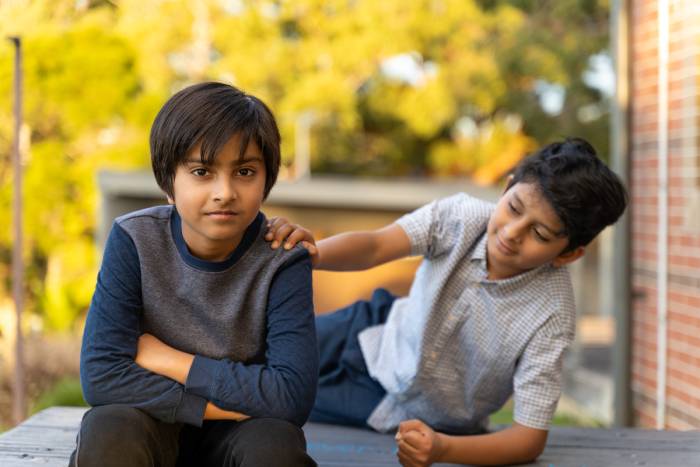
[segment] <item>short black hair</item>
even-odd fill
[[[508,184],[508,189],[517,183],[531,183],[537,186],[544,198],[549,202],[564,226],[564,233],[568,238],[569,242],[564,252],[571,251],[578,247],[587,245],[607,226],[615,223],[625,210],[628,199],[627,193],[619,177],[601,161],[592,145],[582,138],[569,138],[545,146],[520,162],[516,167]]]
[[[276,181],[280,164],[280,134],[275,118],[266,104],[259,99],[227,84],[215,82],[203,82],[185,88],[175,94],[166,102],[157,115],[152,126],[150,136],[150,144],[152,168],[158,185],[168,196],[173,197],[173,181],[178,166],[186,160],[187,155],[197,144],[201,144],[201,156],[203,164],[212,164],[218,152],[236,134],[241,133],[240,158],[244,157],[246,149],[251,141],[255,142],[262,153],[266,170],[264,197],[266,198]]]

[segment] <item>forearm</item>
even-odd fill
[[[144,334],[139,339],[138,350],[137,355],[135,360],[137,364],[150,371],[157,374],[171,379],[185,386],[185,384],[194,359],[194,355],[179,350],[169,346],[153,336],[148,334]]]
[[[157,374],[171,379],[185,386],[186,381],[194,360],[194,355],[179,350],[166,345],[150,335],[145,335],[141,337],[139,345],[139,352],[135,361],[144,368]],[[207,402],[204,414],[204,419],[213,420],[219,419],[236,420],[242,420],[249,417],[239,412],[225,410],[218,407],[211,402]]]
[[[202,397],[185,393],[183,385],[171,379],[147,370],[136,363],[137,331],[138,326],[136,322],[130,322],[129,315],[124,315],[121,320],[107,319],[99,305],[94,305],[88,314],[83,338],[80,367],[81,385],[86,402],[93,406],[120,404],[141,409],[158,419],[169,423],[176,422],[183,422],[195,425],[201,424],[206,402]]]
[[[515,423],[513,426],[498,432],[482,435],[460,436],[452,436],[439,433],[443,447],[442,453],[437,460],[441,462],[486,465],[493,465],[516,464],[531,461],[538,457],[544,448],[547,437],[547,431],[529,428]]]
[[[364,231],[358,231],[344,233],[319,241],[317,245],[319,252],[320,261],[315,267],[316,269],[336,271],[350,271],[367,269],[377,265],[377,261],[375,257],[377,246],[372,232]]]
[[[247,416],[283,419],[300,426],[304,423],[313,403],[315,392],[314,381],[301,379],[299,375],[287,369],[276,368],[268,365],[248,365],[227,360],[217,360],[197,356],[185,388],[188,393],[200,395],[209,401],[218,408],[227,412],[239,413]]]
[[[208,402],[205,410],[204,419],[209,420],[230,420],[241,421],[250,418],[246,415],[238,412],[233,411],[229,411],[221,409],[210,402]]]
[[[170,423],[183,422],[195,425],[200,425],[206,402],[202,397],[185,393],[183,386],[172,380],[148,371],[136,364],[132,358],[120,358],[116,355],[96,352],[81,358],[81,385],[85,400],[92,406],[119,404],[141,409],[157,419]]]
[[[358,231],[344,233],[319,241],[317,245],[319,253],[319,261],[315,269],[341,271],[364,270],[409,255],[411,250],[409,238],[401,227],[396,224],[392,224],[384,228],[373,231]]]

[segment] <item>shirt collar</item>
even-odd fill
[[[476,244],[472,252],[470,259],[473,260],[481,260],[485,262],[486,258],[486,254],[487,238],[488,238],[487,231],[484,231],[480,238]]]
[[[259,234],[265,218],[262,212],[258,212],[255,218],[247,228],[239,244],[227,258],[221,261],[209,261],[198,258],[190,253],[183,236],[181,224],[181,218],[174,205],[173,207],[170,220],[171,234],[180,255],[183,260],[189,265],[198,269],[210,272],[221,272],[226,270],[233,266],[250,248],[257,238]]]

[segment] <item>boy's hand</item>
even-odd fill
[[[415,419],[402,422],[395,437],[398,448],[397,456],[402,466],[407,467],[421,467],[428,466],[437,461],[438,461],[444,449],[444,443],[440,434],[436,432],[424,423]]]
[[[280,217],[275,217],[268,220],[267,231],[265,238],[267,241],[271,241],[271,248],[276,249],[282,245],[285,250],[289,250],[298,243],[308,250],[311,258],[313,266],[318,263],[319,257],[318,250],[315,244],[315,239],[309,230],[297,224],[290,223],[286,218]]]

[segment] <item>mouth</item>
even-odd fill
[[[503,254],[509,256],[515,255],[518,252],[511,248],[504,242],[502,241],[498,235],[496,235],[496,246],[499,251]]]
[[[206,212],[205,215],[209,217],[211,217],[215,219],[230,219],[238,215],[238,213],[234,211],[226,210],[218,210],[216,211]]]

